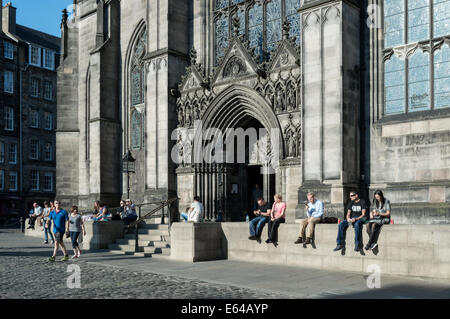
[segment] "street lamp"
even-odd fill
[[[127,175],[127,198],[130,198],[130,173],[135,173],[135,163],[136,159],[133,158],[130,150],[127,152],[123,159],[123,173],[126,173]]]

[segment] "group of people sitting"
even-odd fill
[[[130,199],[126,199],[125,201],[123,200],[120,201],[120,207],[115,212],[111,213],[108,208],[103,202],[99,201],[94,202],[94,214],[84,216],[84,221],[89,221],[87,220],[96,221],[107,221],[111,220],[114,221],[118,221],[122,220],[127,225],[137,220],[137,215],[135,206]]]
[[[374,249],[378,246],[378,239],[382,225],[390,223],[391,209],[389,200],[385,198],[382,191],[378,190],[374,193],[373,208],[368,215],[369,207],[365,200],[360,198],[357,191],[350,192],[350,201],[346,209],[345,219],[338,225],[337,246],[333,251],[337,251],[345,249],[345,245],[346,231],[351,224],[354,228],[355,236],[355,251],[360,251],[362,248],[362,228],[365,223],[367,226],[367,232],[369,236],[369,240],[365,247],[366,251]],[[254,212],[255,217],[251,220],[249,225],[250,235],[249,240],[257,240],[260,244],[263,227],[268,222],[268,239],[264,242],[272,243],[277,247],[277,231],[280,224],[285,222],[285,215],[286,205],[282,200],[281,195],[277,194],[274,198],[274,203],[271,209],[269,204],[261,197],[257,199],[257,207]],[[294,244],[303,244],[304,248],[313,243],[314,239],[315,226],[323,221],[324,215],[324,206],[323,202],[317,199],[315,194],[311,192],[307,194],[308,202],[305,202],[305,210],[306,218],[302,220],[300,228],[300,234]]]

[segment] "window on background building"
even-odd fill
[[[44,154],[46,162],[47,161],[52,161],[53,159],[53,148],[51,143],[46,143]]]
[[[18,189],[18,185],[17,172],[13,171],[11,172],[9,172],[9,190],[12,191],[17,191]]]
[[[39,128],[39,112],[36,110],[31,110],[30,115],[30,127],[35,128]]]
[[[29,48],[29,64],[31,65],[40,67],[41,65],[41,48],[35,47],[30,45]]]
[[[35,78],[32,78],[31,81],[30,93],[32,97],[39,97],[40,95],[40,80]]]
[[[264,1],[242,0],[215,0],[214,24],[215,46],[215,63],[217,64],[220,58],[224,56],[228,46],[230,35],[234,34],[233,25],[233,19],[238,15],[240,22],[239,33],[245,35],[250,43],[250,47],[255,49],[255,53],[259,58],[260,63],[270,57],[270,53],[277,48],[277,43],[282,37],[282,27],[283,21],[287,20],[290,24],[290,37],[296,37],[297,46],[300,44],[300,16],[297,11],[300,7],[300,0],[278,0]]]
[[[39,156],[39,141],[34,139],[30,140],[30,159],[34,160],[38,160]]]
[[[4,57],[7,59],[14,59],[14,48],[13,44],[7,41],[3,41],[4,45]]]
[[[0,170],[0,190],[4,190],[4,171],[2,170]]]
[[[9,93],[14,93],[14,79],[13,72],[9,71],[4,71],[4,92]]]
[[[4,129],[8,131],[13,131],[14,129],[14,109],[10,107],[5,107],[4,110]]]
[[[0,163],[4,163],[5,161],[5,144],[4,142],[0,142]]]
[[[52,130],[53,128],[53,117],[51,113],[46,112],[45,115],[45,129],[48,130]]]
[[[51,192],[53,191],[53,174],[49,172],[48,172],[44,174],[44,191]]]
[[[49,81],[44,81],[44,98],[47,100],[53,100],[53,83]]]
[[[8,149],[8,158],[9,164],[17,164],[17,144],[15,143],[10,143]]]
[[[385,115],[408,113],[450,107],[450,89],[448,84],[450,79],[450,61],[449,46],[442,38],[450,35],[450,0],[390,0],[384,2],[384,42],[386,59],[384,66]]]
[[[54,52],[50,50],[44,49],[43,52],[44,52],[43,55],[44,59],[43,60],[43,64],[44,68],[51,70],[54,70],[55,60],[54,55],[55,57],[55,53]]]
[[[32,191],[38,191],[39,189],[39,171],[37,170],[32,170],[31,173],[31,179],[30,186]]]

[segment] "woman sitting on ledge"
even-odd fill
[[[274,203],[271,212],[270,220],[268,226],[268,238],[265,243],[273,243],[277,247],[278,237],[278,228],[281,223],[285,223],[285,217],[286,203],[282,202],[282,197],[279,193],[274,196]]]
[[[370,214],[370,219],[367,225],[367,232],[369,236],[369,240],[365,248],[367,250],[372,250],[378,246],[377,241],[383,224],[390,224],[390,213],[391,209],[390,205],[390,201],[385,198],[381,190],[376,190],[374,196],[374,210]]]
[[[108,221],[111,215],[108,210],[107,206],[103,203],[96,202],[99,208],[98,213],[96,216],[95,214],[93,220],[96,221]]]

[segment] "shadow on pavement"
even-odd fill
[[[372,298],[381,299],[450,299],[450,286],[439,286],[430,288],[425,286],[410,284],[412,285],[394,285],[386,288],[372,289],[371,290],[347,294],[337,295],[323,295],[322,298],[333,299],[374,299]]]

